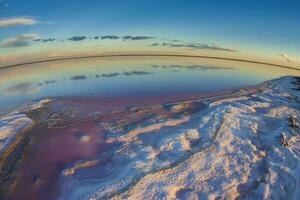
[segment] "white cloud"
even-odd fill
[[[278,55],[286,60],[286,62],[292,63],[294,63],[296,62],[287,55],[288,54],[283,53]]]
[[[14,38],[12,38],[6,39],[1,42],[1,46],[6,47],[17,47],[28,46],[30,41],[35,40],[40,38],[39,35],[32,33],[28,33],[30,34],[25,34],[19,35]]]
[[[8,27],[12,26],[25,25],[33,25],[37,23],[37,21],[35,19],[26,17],[16,17],[14,18],[0,19],[0,28]]]

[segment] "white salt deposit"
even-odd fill
[[[292,127],[288,120],[291,116],[298,125],[300,117],[299,90],[294,90],[293,77],[283,77],[260,85],[261,92],[254,92],[260,90],[244,90],[230,97],[204,101],[207,107],[196,113],[176,119],[168,119],[164,122],[151,119],[151,123],[140,124],[136,129],[130,130],[119,139],[124,143],[114,154],[105,168],[110,170],[111,175],[102,179],[94,180],[81,179],[70,176],[62,178],[63,185],[61,199],[198,199],[299,199],[299,162],[300,130],[296,126]],[[182,104],[171,108],[176,111],[190,108]]]
[[[21,108],[13,111],[9,113],[2,116],[0,114],[0,154],[7,148],[16,137],[18,134],[30,127],[33,123],[33,122],[29,117],[28,118],[24,112],[25,111],[34,110],[39,108],[50,101],[50,100],[46,99],[35,102],[32,102],[27,104]]]

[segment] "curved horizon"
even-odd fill
[[[299,68],[283,65],[265,62],[252,60],[242,59],[231,58],[214,56],[195,55],[183,54],[158,54],[150,53],[148,54],[144,53],[142,54],[99,54],[95,55],[77,56],[66,57],[49,59],[37,60],[33,61],[14,64],[8,65],[0,66],[0,70],[16,67],[33,64],[43,63],[50,62],[60,61],[71,60],[75,60],[91,58],[99,58],[120,57],[172,57],[193,58],[201,58],[210,59],[225,60],[241,62],[244,62],[256,64],[260,64],[278,67],[288,69],[299,71],[300,71],[300,65]]]

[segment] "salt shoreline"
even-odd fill
[[[127,131],[117,131],[109,124],[105,125],[112,135],[122,133],[122,137],[110,137],[108,141],[112,143],[117,142],[122,144],[117,150],[112,159],[124,163],[121,168],[116,166],[114,173],[103,180],[93,181],[82,179],[74,174],[60,177],[60,192],[59,199],[104,198],[126,199],[145,198],[163,198],[172,199],[190,197],[232,199],[242,197],[267,199],[288,195],[289,199],[297,199],[299,191],[299,153],[300,147],[299,122],[300,115],[299,111],[300,85],[299,78],[289,77],[284,77],[268,81],[259,85],[242,89],[237,92],[226,93],[211,97],[202,97],[186,101],[179,99],[174,103],[165,103],[158,109],[165,109],[174,114],[175,119],[154,118],[141,123]],[[85,107],[79,112],[89,118],[95,118],[99,113],[91,112],[98,109],[104,112],[115,109],[142,110],[148,106],[152,109],[160,105],[162,99],[148,99],[147,104],[135,106],[137,102],[130,99],[122,102],[116,101],[111,104],[96,105],[99,99],[89,99],[59,98],[51,101],[49,105],[60,103],[66,105],[71,102]],[[6,147],[11,143],[18,133],[32,125],[31,119],[22,120],[17,127],[22,127],[13,132],[10,139],[6,133]],[[13,112],[15,116],[26,113],[32,109],[38,109],[50,102],[41,102],[25,107],[21,113]],[[259,170],[262,166],[268,170],[262,183]],[[279,142],[283,132],[286,136],[286,146]],[[291,116],[295,121],[294,127],[290,127],[288,120]],[[5,125],[9,124],[9,120],[3,121],[0,130],[5,130]],[[258,181],[260,187],[253,189],[253,184]],[[152,142],[152,138],[156,138],[156,135],[162,135]],[[92,163],[100,164],[96,159]],[[249,188],[256,191],[248,192]],[[282,154],[276,154],[277,150]],[[130,162],[124,162],[129,158]],[[75,165],[72,169],[78,169]],[[153,106],[154,101],[158,104]],[[282,191],[281,187],[287,188]],[[162,159],[162,154],[166,159]],[[279,160],[279,165],[275,164]],[[295,185],[285,185],[290,183]],[[82,164],[78,166],[86,166]]]

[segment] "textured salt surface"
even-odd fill
[[[299,157],[300,149],[300,78],[285,77],[267,82],[253,88],[244,89],[236,93],[225,96],[171,104],[137,108],[129,108],[133,112],[124,118],[131,118],[141,112],[148,110],[150,115],[144,119],[126,127],[116,127],[115,123],[100,123],[98,127],[105,131],[106,142],[119,144],[110,151],[105,152],[104,158],[96,156],[92,159],[79,161],[71,164],[62,171],[59,177],[60,189],[58,199],[226,199],[299,199],[300,183]],[[21,112],[15,112],[1,118],[0,127],[3,146],[9,144],[20,131],[32,124],[31,119]],[[84,144],[92,140],[87,136],[83,135],[78,139]],[[33,106],[24,107],[24,109],[38,108],[44,104],[37,103]]]
[[[104,170],[110,171],[109,176],[99,179],[83,179],[79,176],[61,176],[61,192],[60,199],[178,199],[234,199],[238,198],[249,199],[299,199],[299,166],[300,134],[299,130],[300,108],[300,91],[296,88],[300,81],[291,77],[285,77],[261,84],[256,90],[242,90],[237,94],[227,98],[202,100],[190,102],[190,104],[204,103],[203,109],[188,113],[184,112],[172,121],[158,118],[148,120],[141,123],[133,129],[126,132],[121,137],[116,139],[123,143],[111,156],[108,162],[102,164]],[[174,112],[178,112],[190,107],[184,103],[175,105],[170,109]]]
[[[3,117],[0,118],[0,153],[2,153],[17,135],[17,134],[21,132],[27,128],[33,123],[31,119],[26,116],[25,114],[17,113],[12,113],[7,116]]]
[[[18,134],[30,127],[33,123],[33,121],[24,114],[24,111],[30,110],[34,110],[39,108],[50,101],[51,100],[45,99],[35,102],[31,102],[25,105],[21,108],[2,116],[0,114],[0,154],[8,147],[11,142],[15,139]]]

